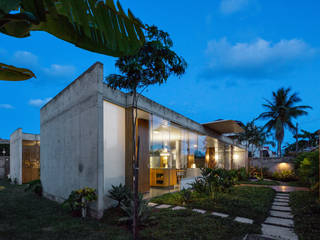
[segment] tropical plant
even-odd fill
[[[117,186],[112,185],[112,189],[111,189],[107,192],[109,193],[108,197],[118,202],[117,208],[118,207],[119,207],[121,203],[125,201],[129,198],[130,192],[129,188],[127,186],[120,184],[121,185]]]
[[[81,216],[86,218],[88,206],[89,203],[94,201],[98,199],[97,198],[96,190],[91,188],[85,187],[85,188],[74,191],[72,191],[68,198],[63,204],[64,207],[68,207],[69,208],[74,212],[81,211]]]
[[[18,68],[13,66],[0,63],[0,80],[13,81],[21,81],[29,79],[35,77],[34,73],[31,71],[27,69],[23,68]]]
[[[136,212],[138,209],[138,180],[139,162],[136,158],[139,146],[136,142],[136,126],[138,115],[138,111],[137,106],[139,98],[144,90],[151,85],[165,83],[170,75],[181,76],[185,71],[187,65],[184,59],[171,50],[173,43],[168,33],[160,30],[156,27],[146,25],[146,42],[140,49],[137,54],[129,56],[121,57],[117,60],[115,65],[119,70],[121,74],[112,74],[106,77],[106,81],[108,86],[114,89],[125,89],[131,93],[132,110],[131,111],[132,133],[132,145],[138,147],[133,147],[132,157],[133,169],[133,188],[134,198],[136,202]],[[133,229],[134,239],[137,239],[137,228],[135,217],[133,223]],[[138,144],[139,142],[139,135],[138,137]]]
[[[311,152],[301,153],[296,157],[294,161],[295,163],[295,169],[297,173],[300,182],[304,184],[306,184],[311,187],[319,182],[319,151],[314,151],[316,152]]]
[[[154,218],[151,215],[152,211],[151,210],[148,206],[148,201],[144,199],[143,200],[143,195],[139,193],[138,197],[137,206],[137,213],[136,217],[137,223],[136,221],[137,226],[145,225],[147,223]],[[128,222],[132,224],[135,217],[135,200],[136,199],[132,198],[133,194],[130,194],[131,198],[129,198],[129,201],[124,202],[126,203],[121,203],[121,207],[124,212],[125,212],[127,216],[123,217],[122,217],[118,220],[124,222],[122,221]]]
[[[130,10],[126,16],[118,0],[117,8],[112,0],[103,1],[99,0],[4,0],[0,0],[0,32],[13,37],[21,38],[28,37],[32,31],[44,31],[57,37],[73,44],[78,47],[91,51],[103,54],[117,57],[135,54],[144,43],[143,25],[140,20],[134,17]],[[0,74],[0,80],[12,80],[12,69],[10,78],[4,78],[10,73],[5,69],[0,68],[0,71],[7,72]],[[16,71],[14,80],[23,80],[27,76],[21,75],[24,71],[13,69]]]
[[[274,179],[282,181],[286,181],[295,180],[296,178],[294,171],[289,169],[290,170],[282,170],[274,172],[272,176]]]
[[[192,193],[190,189],[182,189],[180,192],[180,196],[183,204],[187,204],[191,201],[192,195]]]
[[[42,195],[43,190],[42,185],[40,180],[35,180],[33,181],[32,181],[28,183],[27,182],[27,187],[25,189],[26,192],[29,191],[33,192],[39,196],[43,196]]]
[[[271,101],[266,99],[266,104],[262,105],[268,110],[259,115],[258,119],[269,120],[263,127],[269,132],[274,129],[275,133],[275,137],[278,142],[278,146],[277,150],[278,156],[281,156],[281,147],[284,137],[285,132],[285,128],[287,128],[293,132],[295,132],[296,128],[293,123],[292,120],[300,116],[308,114],[306,110],[312,107],[303,105],[299,106],[295,104],[301,101],[297,93],[290,94],[291,88],[281,88],[276,92],[272,92],[273,96]]]

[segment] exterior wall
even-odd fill
[[[10,135],[10,150],[11,154],[10,161],[10,178],[12,182],[17,182],[18,184],[22,184],[22,141],[23,135],[21,127],[14,132]]]
[[[254,159],[250,161],[250,165],[256,167],[261,168],[267,168],[270,173],[278,172],[284,170],[293,170],[294,168],[294,164],[292,163],[290,158],[265,158],[263,159]]]
[[[6,178],[9,173],[9,172],[10,166],[9,168],[10,162],[10,156],[0,156],[0,179],[2,179]]]
[[[104,166],[103,157],[103,109],[102,90],[103,68],[101,63],[96,63],[42,108],[40,113],[41,143],[41,148],[40,152],[41,160],[41,179],[45,196],[57,201],[62,201],[68,197],[71,191],[86,187],[90,187],[96,189],[98,194],[98,199],[96,203],[91,206],[92,214],[99,218],[103,213],[104,178],[103,175]]]
[[[114,104],[104,101],[103,106],[104,142],[104,195],[106,196],[112,185],[119,185],[120,183],[125,184],[125,109]],[[105,198],[105,207],[109,207],[112,202],[112,199]]]

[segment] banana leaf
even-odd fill
[[[35,74],[31,71],[27,69],[22,68],[18,68],[14,66],[8,65],[1,63],[0,64],[0,82],[1,80],[8,81],[21,81],[29,79],[35,77]]]
[[[116,57],[135,54],[141,47],[144,43],[143,25],[138,19],[134,17],[129,9],[126,15],[118,1],[117,8],[112,0],[17,0],[0,0],[0,32],[15,37],[21,38],[28,37],[32,31],[45,31],[61,39],[71,43],[79,47],[90,51]]]

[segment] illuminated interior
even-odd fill
[[[22,183],[26,183],[35,180],[40,179],[40,141],[37,141],[23,140],[22,145]]]
[[[157,116],[140,111],[138,117],[149,120],[149,160],[150,172],[149,193],[153,196],[168,192],[180,190],[181,183],[184,179],[193,178],[201,175],[201,168],[207,167],[214,168],[225,168],[229,169],[234,168],[245,167],[245,150],[225,144],[212,137],[201,135],[193,131],[191,131]],[[230,157],[233,152],[233,159]]]

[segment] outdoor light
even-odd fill
[[[234,154],[234,157],[233,155],[234,160],[238,160],[239,159],[239,155],[238,154]]]
[[[191,166],[191,168],[196,168],[196,164],[194,162]]]
[[[194,146],[193,144],[194,148],[198,148],[197,147],[196,143]]]
[[[159,134],[160,132],[156,130],[154,132],[155,134]]]
[[[5,156],[6,152],[4,148],[2,152],[3,156]]]

